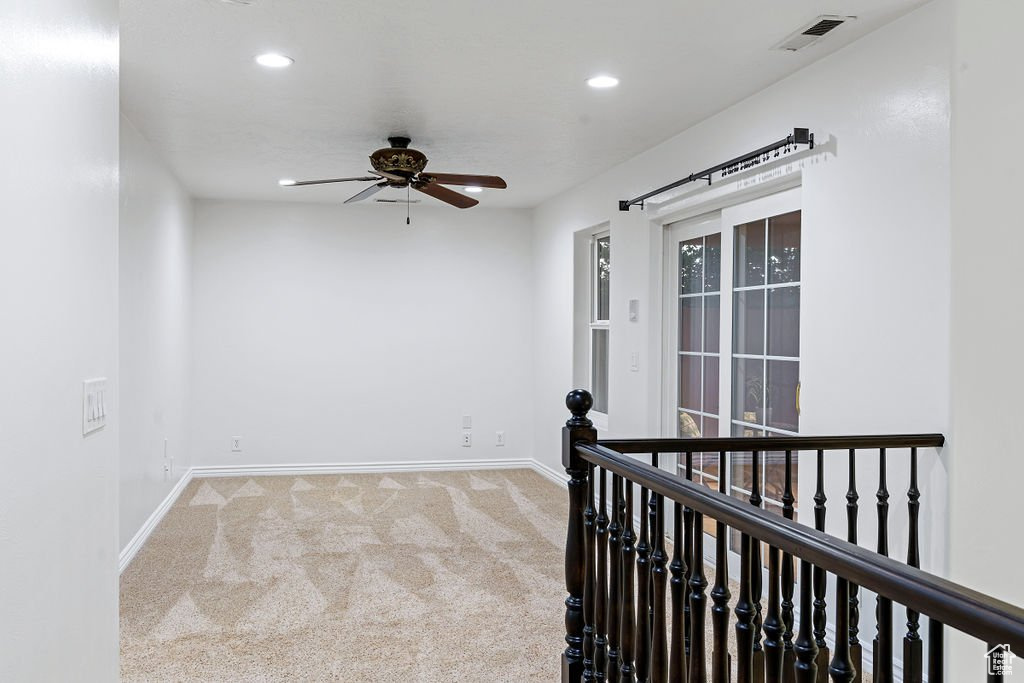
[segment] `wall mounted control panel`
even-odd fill
[[[106,392],[108,380],[104,377],[85,380],[83,384],[83,435],[87,435],[105,426],[108,408]]]

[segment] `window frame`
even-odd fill
[[[596,427],[606,430],[608,425],[610,387],[611,295],[611,229],[605,228],[591,233],[589,246],[590,262],[588,281],[589,282],[588,319],[587,374],[589,387],[595,398],[595,405],[589,414]],[[596,360],[594,356],[596,333],[604,332],[607,345],[604,370],[606,384],[605,411],[597,409],[598,398],[595,386],[595,370]],[[607,304],[608,318],[600,318],[600,292],[599,243],[603,240],[607,240],[608,248],[608,277]]]

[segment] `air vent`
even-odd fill
[[[803,35],[822,36],[844,23],[844,20],[840,19],[823,19],[808,29],[803,31]]]
[[[810,23],[792,34],[774,48],[787,51],[797,51],[818,42],[823,36],[831,32],[844,23],[856,17],[849,16],[822,15],[818,17]]]

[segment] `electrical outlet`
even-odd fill
[[[239,436],[231,437],[231,452],[242,452],[241,438],[243,438]]]
[[[495,446],[501,447],[505,446],[505,435],[504,431],[497,431],[496,434]]]
[[[462,447],[472,447],[472,432],[468,430],[464,430],[462,434],[462,439],[461,443]]]

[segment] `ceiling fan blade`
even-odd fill
[[[387,185],[387,182],[383,182],[371,186],[363,190],[345,201],[344,204],[346,204],[360,201],[369,197],[377,193]]]
[[[477,200],[454,191],[433,182],[418,183],[413,183],[413,188],[417,190],[456,207],[462,209],[473,207],[479,203]]]
[[[283,182],[280,184],[284,187],[304,186],[354,181],[375,181],[379,179],[378,177],[374,176],[368,177],[353,177],[299,181],[289,182]]]
[[[437,173],[430,172],[421,174],[427,176],[435,182],[448,185],[467,186],[476,186],[485,188],[506,189],[507,185],[503,179],[497,176],[481,175]]]
[[[401,181],[403,182],[407,179],[403,176],[382,171],[368,171],[380,177],[395,181]]]

